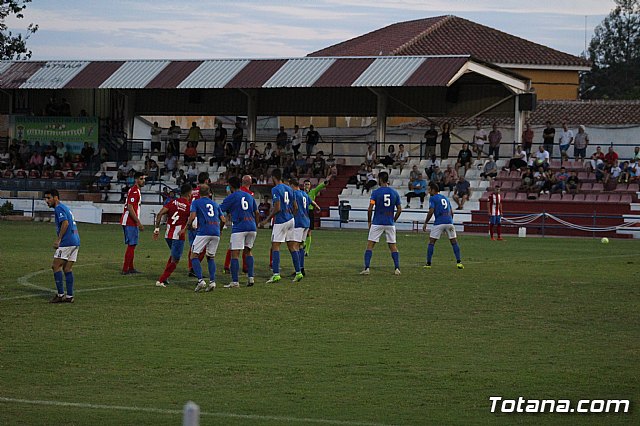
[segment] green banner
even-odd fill
[[[97,151],[99,137],[98,133],[99,125],[98,117],[42,117],[16,116],[14,119],[14,129],[13,138],[20,140],[26,140],[32,144],[36,141],[39,141],[41,145],[45,145],[52,141],[64,143],[68,151],[74,153],[80,153],[85,141],[92,145]]]

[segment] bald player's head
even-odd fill
[[[242,178],[242,182],[241,182],[243,187],[249,188],[249,187],[252,183],[252,177],[249,175],[244,175]]]

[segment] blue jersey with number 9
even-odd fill
[[[434,209],[434,214],[435,218],[434,225],[447,224],[452,224],[453,220],[451,212],[452,212],[450,202],[447,197],[441,194],[437,194],[429,197],[429,209]]]
[[[386,225],[384,226],[394,225],[395,210],[396,206],[401,206],[401,202],[400,197],[396,190],[387,186],[383,186],[373,191],[371,195],[371,200],[370,202],[375,204],[375,206],[372,224],[377,225]]]
[[[220,236],[220,217],[223,215],[217,203],[208,198],[200,198],[193,201],[190,208],[190,212],[195,212],[197,217],[198,225],[196,235],[199,236]]]

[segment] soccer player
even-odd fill
[[[216,268],[214,258],[216,253],[220,238],[221,223],[224,224],[224,218],[217,203],[211,200],[211,192],[209,186],[202,183],[199,187],[199,198],[191,203],[190,214],[187,224],[187,228],[191,228],[195,220],[197,220],[198,226],[193,244],[191,250],[191,257],[193,269],[199,282],[195,288],[196,293],[204,289],[208,292],[216,288],[215,278]],[[204,282],[200,256],[201,253],[206,253],[210,281],[208,285]]]
[[[188,277],[197,277],[192,267],[192,259],[191,255],[192,253],[191,248],[196,237],[197,219],[193,222],[193,227],[188,228],[189,251],[188,260]],[[200,197],[199,193],[201,185],[210,183],[210,179],[207,172],[200,172],[197,178],[198,182],[198,186],[192,190],[191,199],[190,201],[191,203]],[[204,257],[204,253],[198,260],[202,261]]]
[[[144,227],[140,220],[141,188],[145,186],[145,175],[141,172],[135,172],[134,177],[134,185],[129,189],[120,223],[123,227],[125,244],[127,245],[122,272],[122,275],[134,274],[141,273],[134,268],[134,255],[136,247],[138,243],[139,235],[139,231],[143,231]]]
[[[232,228],[230,241],[231,249],[231,256],[230,267],[232,279],[231,283],[224,286],[226,288],[235,288],[239,287],[239,258],[241,252],[246,253],[245,263],[248,269],[248,286],[254,286],[254,261],[252,250],[257,234],[257,230],[256,225],[259,220],[259,213],[257,204],[252,196],[241,188],[241,184],[240,179],[236,176],[232,176],[228,182],[232,193],[226,197],[220,206],[220,210],[227,213],[231,216]]]
[[[242,178],[241,185],[239,190],[251,195],[253,198],[254,194],[250,187],[253,181],[252,177],[249,175],[244,175]],[[225,273],[229,273],[230,269],[231,259],[231,253],[232,249],[230,247],[227,251],[225,259],[224,268]],[[243,250],[242,254],[243,272],[248,274],[248,268],[246,260],[247,252]],[[256,223],[260,221],[258,220]]]
[[[310,253],[311,244],[312,240],[312,231],[315,227],[315,210],[312,204],[309,207],[309,216],[310,224],[308,233],[304,243],[305,254],[307,257]],[[304,190],[309,196],[316,206],[315,201],[316,198],[323,189],[325,189],[328,183],[328,180],[326,180],[315,187],[312,190],[310,181],[307,178],[304,182]],[[318,207],[318,211],[320,211],[320,207]]]
[[[500,186],[494,186],[494,192],[489,196],[488,205],[488,214],[490,218],[489,224],[491,240],[495,240],[494,235],[494,226],[497,230],[497,240],[501,241],[503,239],[501,236],[501,226],[502,204],[502,196],[500,192]]]
[[[444,232],[448,235],[455,255],[458,269],[463,269],[464,267],[461,261],[460,249],[457,240],[456,232],[453,223],[453,212],[451,208],[450,202],[447,197],[439,193],[439,186],[431,181],[428,186],[430,195],[429,202],[429,211],[423,226],[423,231],[426,232],[427,228],[427,223],[430,221],[431,217],[435,215],[434,225],[431,230],[427,254],[427,261],[425,267],[427,269],[431,269],[431,262],[434,251],[434,247],[441,234]]]
[[[282,182],[282,173],[280,169],[275,169],[272,173],[272,179],[274,186],[272,193],[273,205],[270,214],[259,224],[263,226],[268,223],[272,217],[276,217],[272,232],[272,243],[273,261],[272,263],[273,275],[266,283],[275,283],[281,281],[280,270],[280,245],[284,242],[286,242],[291,255],[296,274],[293,280],[295,282],[300,281],[303,277],[300,269],[298,253],[295,249],[296,245],[294,239],[294,220],[293,215],[297,213],[297,203],[295,202],[293,190]]]
[[[55,250],[52,267],[57,293],[50,301],[50,303],[74,303],[74,279],[72,269],[73,265],[76,261],[80,243],[77,226],[74,218],[69,208],[60,202],[59,197],[59,193],[57,189],[46,190],[44,194],[45,201],[50,208],[54,208],[54,212],[57,231],[57,237],[53,245]],[[63,282],[63,271],[66,284],[66,288],[67,292],[65,297]]]
[[[359,273],[362,275],[370,275],[370,264],[375,244],[379,242],[381,235],[385,233],[385,239],[389,247],[394,264],[395,270],[395,275],[400,275],[399,262],[399,254],[396,242],[396,229],[394,224],[398,219],[402,211],[401,200],[399,195],[395,189],[389,187],[389,176],[387,172],[381,172],[378,176],[380,187],[372,192],[368,212],[368,223],[369,231],[367,247],[364,256],[364,269]]]
[[[295,250],[298,254],[301,275],[306,276],[304,265],[305,250],[303,243],[309,231],[310,225],[310,216],[309,212],[312,207],[315,207],[319,212],[320,208],[311,198],[306,191],[300,189],[298,179],[291,179],[289,183],[293,190],[295,199],[298,209],[294,217],[294,232]]]
[[[156,286],[161,287],[165,287],[169,284],[168,279],[171,274],[175,270],[183,252],[185,239],[182,231],[186,226],[190,213],[190,203],[192,188],[191,184],[182,184],[180,191],[180,198],[173,199],[163,206],[156,216],[155,227],[153,234],[153,239],[157,240],[159,236],[160,226],[161,220],[163,216],[167,216],[165,239],[171,253],[164,270],[162,274],[156,282]]]

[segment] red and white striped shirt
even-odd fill
[[[126,201],[124,205],[124,210],[122,215],[120,224],[124,226],[138,226],[138,224],[134,221],[129,212],[128,206],[131,205],[136,214],[139,219],[140,213],[141,195],[139,187],[135,185],[130,188],[128,192]]]
[[[190,213],[190,202],[184,198],[179,198],[169,202],[165,207],[168,209],[167,223],[167,227],[165,235],[165,238],[176,240],[184,240],[184,234],[180,236],[180,233],[187,223]]]
[[[490,194],[488,201],[489,205],[489,212],[490,216],[502,216],[502,194],[498,193]]]

